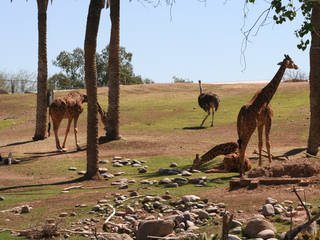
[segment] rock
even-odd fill
[[[280,214],[284,212],[284,209],[277,206],[274,206],[275,215],[276,214]]]
[[[123,163],[122,165],[120,162],[117,162],[113,163],[113,166],[116,167],[123,167]]]
[[[129,184],[133,184],[137,182],[136,181],[135,179],[132,179],[128,181]]]
[[[210,206],[212,207],[209,207],[205,210],[209,213],[217,213],[218,211],[218,207],[214,206]]]
[[[159,175],[175,175],[181,173],[181,171],[174,169],[164,168],[160,168],[158,171]]]
[[[114,175],[110,173],[105,173],[101,174],[102,177],[108,180],[109,179],[114,178]]]
[[[227,240],[240,240],[242,239],[237,236],[232,234],[228,234]]]
[[[142,180],[141,179],[140,184],[150,184],[152,183],[148,180]]]
[[[188,220],[186,220],[186,224],[187,228],[189,228],[195,226],[195,225],[192,221]]]
[[[67,217],[68,215],[68,213],[67,212],[63,212],[59,214],[59,217]]]
[[[135,209],[132,207],[128,205],[127,207],[126,205],[126,213],[129,214],[134,214],[135,213]]]
[[[99,211],[99,210],[101,206],[100,205],[97,205],[93,206],[91,210],[94,211]]]
[[[220,208],[225,208],[226,207],[225,203],[221,203],[223,202],[219,203],[216,205]]]
[[[172,180],[168,178],[163,178],[165,179],[161,179],[159,182],[159,184],[167,184],[172,182]]]
[[[293,201],[289,200],[285,200],[284,203],[285,204],[289,205],[293,204]]]
[[[119,176],[124,174],[124,172],[118,172],[114,173],[114,176]]]
[[[190,176],[193,174],[188,171],[184,170],[183,172],[182,170],[182,176]]]
[[[176,188],[180,185],[177,183],[170,183],[165,186],[168,188]]]
[[[4,201],[6,199],[2,196],[0,196],[0,201]]]
[[[208,219],[209,217],[209,215],[207,211],[200,209],[195,209],[193,210],[192,211],[192,212],[197,214],[200,220],[201,219]]]
[[[239,227],[234,228],[229,232],[232,234],[240,234],[242,230],[242,229],[239,225]]]
[[[135,163],[136,164],[132,164],[132,167],[141,167],[141,164]]]
[[[130,193],[130,197],[134,197],[139,195],[140,194],[136,191],[133,191]]]
[[[31,209],[32,208],[28,205],[25,205],[21,207],[21,213],[29,213]]]
[[[240,221],[233,219],[230,227],[232,230],[232,228],[241,227],[242,225],[242,223]]]
[[[109,170],[106,168],[99,168],[98,171],[102,174],[107,172]]]
[[[270,204],[275,205],[278,201],[277,200],[270,197],[268,197],[265,202],[266,204]]]
[[[99,162],[97,163],[102,164],[108,164],[109,162],[109,160],[99,160]]]
[[[198,227],[194,225],[194,226],[187,227],[189,228],[186,230],[191,231],[197,230],[200,228]]]
[[[138,172],[141,173],[146,173],[147,172],[147,168],[146,167],[142,167],[138,169]]]
[[[254,218],[250,220],[249,220],[246,226],[243,230],[243,233],[250,238],[255,238],[259,232],[269,229],[276,233],[276,230],[272,223],[269,222],[264,219],[260,218]]]
[[[128,184],[124,184],[120,185],[118,189],[127,189],[128,188]]]
[[[69,167],[68,170],[72,171],[76,171],[78,169],[75,167]]]
[[[171,168],[178,167],[178,164],[174,162],[170,164],[170,166]]]
[[[185,178],[177,177],[179,178],[175,178],[171,181],[175,183],[176,183],[180,185],[187,184],[188,182],[189,181]]]
[[[259,233],[258,232],[256,237],[266,239],[273,238],[275,234],[274,231],[271,230],[271,229],[268,229],[261,231]]]
[[[182,201],[185,203],[190,202],[194,202],[200,200],[200,197],[199,197],[195,195],[186,195],[182,196]]]
[[[149,220],[147,221],[143,221],[139,223],[138,230],[136,235],[136,239],[139,240],[146,240],[148,235],[154,236],[163,237],[173,232],[174,224],[174,222],[170,220]]]
[[[80,175],[85,175],[86,173],[86,171],[78,171],[77,174]]]
[[[276,213],[275,212],[274,208],[272,204],[266,204],[263,206],[262,213],[264,216],[272,216]]]
[[[118,161],[122,159],[122,157],[118,156],[114,156],[113,160],[114,160]]]
[[[128,234],[124,233],[121,234],[117,233],[105,233],[104,231],[104,239],[113,240],[133,240]]]

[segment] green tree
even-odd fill
[[[310,59],[310,110],[311,114],[310,123],[307,152],[313,155],[317,155],[320,144],[320,66],[320,5],[319,1],[299,0],[300,1],[287,0],[289,1],[272,0],[268,9],[262,13],[266,15],[259,17],[263,20],[258,27],[262,26],[265,21],[272,10],[274,10],[273,20],[278,24],[282,24],[287,20],[292,21],[297,16],[297,12],[300,11],[304,18],[300,28],[295,31],[296,36],[300,39],[300,43],[296,46],[300,49],[305,50],[307,46],[311,43],[309,55]],[[245,34],[246,41],[250,33],[253,28],[250,28]],[[311,41],[305,37],[311,32]],[[246,2],[254,3],[256,0],[246,0]]]
[[[87,124],[87,171],[85,177],[91,179],[99,179],[100,177],[98,169],[98,147],[97,143],[98,133],[98,120],[97,116],[98,112],[97,107],[97,78],[96,57],[96,53],[97,37],[100,19],[101,10],[105,4],[105,0],[91,0],[90,3],[88,13],[86,30],[84,47],[85,51],[85,78],[87,90],[88,103]]]
[[[73,85],[71,79],[67,77],[67,76],[62,73],[58,73],[60,74],[55,74],[48,79],[48,80],[49,89],[59,89],[57,90],[65,89],[69,89],[73,88]]]
[[[82,49],[78,48],[71,52],[63,51],[59,53],[59,54],[53,62],[54,65],[61,68],[65,76],[70,79],[70,84],[66,85],[61,85],[65,88],[84,88],[84,53]],[[144,80],[138,74],[138,76],[134,74],[132,63],[132,58],[133,54],[126,51],[125,47],[120,47],[120,84],[126,85],[135,84],[143,84]],[[109,46],[106,46],[100,53],[96,53],[96,62],[98,82],[98,86],[107,86],[108,84]]]
[[[60,67],[63,71],[65,73],[66,77],[70,79],[71,84],[70,88],[83,88],[85,87],[84,78],[84,51],[80,48],[75,48],[71,53],[64,51],[60,52],[60,53],[53,62],[53,65]]]

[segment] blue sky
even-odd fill
[[[268,25],[264,26],[256,37],[252,38],[245,53],[246,59],[246,68],[243,72],[243,66],[240,61],[243,36],[240,30],[243,24],[243,8],[244,0],[209,0],[205,3],[195,0],[177,0],[171,10],[164,2],[156,8],[142,0],[121,0],[121,29],[120,44],[128,51],[133,53],[133,60],[134,72],[145,78],[147,77],[158,83],[172,82],[172,76],[190,79],[195,82],[200,79],[206,83],[256,81],[268,81],[273,77],[278,68],[277,63],[283,59],[283,54],[289,54],[303,73],[309,74],[309,50],[304,51],[298,50],[296,46],[299,41],[294,34],[294,30],[298,28],[302,22],[302,18],[298,18],[293,22],[277,25],[270,20]],[[0,7],[0,71],[11,72],[17,72],[22,69],[36,74],[37,68],[37,11],[36,0],[14,0],[12,4],[9,0],[2,0]],[[49,77],[60,70],[52,65],[52,61],[62,50],[71,51],[77,47],[83,48],[89,0],[55,0],[48,7],[48,38],[47,42],[48,52],[48,63]],[[101,17],[98,40],[98,52],[109,43],[110,27],[109,10],[103,9]],[[259,4],[251,5],[246,25],[248,29],[257,17],[267,6],[265,2],[260,0]]]

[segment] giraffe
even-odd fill
[[[77,91],[72,91],[65,96],[55,99],[49,108],[49,114],[51,117],[53,124],[53,128],[55,136],[56,144],[56,148],[60,151],[66,151],[65,145],[72,121],[74,118],[74,129],[75,141],[77,150],[82,150],[78,144],[77,137],[78,128],[77,130],[77,123],[79,115],[83,112],[83,103],[87,102],[87,95],[81,93]],[[61,122],[63,118],[68,118],[68,123],[62,147],[61,147],[58,135],[58,130]],[[49,116],[48,135],[50,137],[50,127],[51,125]]]
[[[284,55],[285,57],[283,61],[277,64],[281,66],[273,78],[263,89],[259,90],[249,102],[240,109],[237,120],[237,125],[238,139],[240,158],[241,169],[240,172],[240,177],[242,177],[244,173],[245,153],[248,143],[252,135],[258,124],[260,115],[262,121],[263,111],[269,104],[278,87],[286,69],[286,68],[293,69],[298,69],[298,67],[292,60],[288,55]],[[269,155],[269,162],[271,159]],[[270,130],[267,129],[266,132]]]
[[[203,93],[202,90],[201,80],[199,80],[200,95],[198,97],[198,103],[201,108],[205,111],[207,112],[207,114],[203,120],[200,126],[201,127],[202,127],[207,118],[210,114],[210,109],[212,112],[212,116],[211,127],[213,126],[214,112],[218,110],[219,105],[220,101],[219,97],[215,94],[210,92],[208,93]]]
[[[215,172],[223,172],[238,171],[240,170],[239,157],[238,144],[235,142],[229,142],[221,144],[215,146],[210,150],[199,158],[199,154],[196,154],[196,158],[194,160],[193,165],[190,170],[195,169],[196,169],[201,165],[211,160],[220,155],[226,155],[223,162],[224,168],[222,171],[221,170],[213,169],[206,171],[206,172],[210,173]],[[251,168],[251,164],[248,158],[246,158],[246,171],[250,170]]]
[[[107,127],[107,114],[103,109],[97,101],[98,113],[100,114],[101,120],[104,126],[105,131]]]

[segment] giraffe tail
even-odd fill
[[[48,137],[50,137],[51,121],[50,123],[50,110],[49,108],[48,119],[49,117],[48,122]]]

